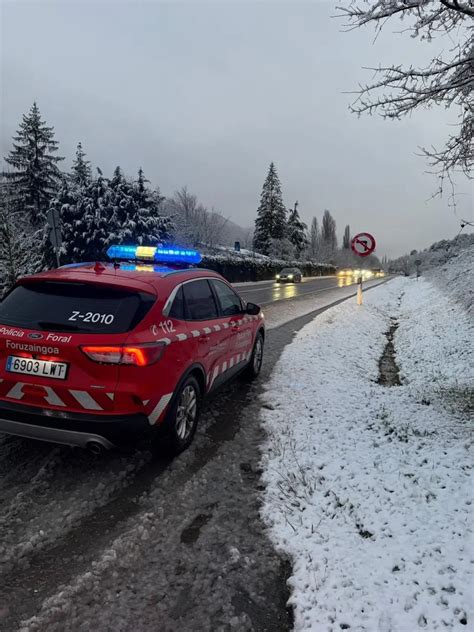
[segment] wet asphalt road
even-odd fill
[[[350,277],[345,277],[339,278],[335,276],[329,277],[304,278],[301,283],[276,283],[274,280],[249,284],[237,284],[236,288],[241,296],[247,301],[259,304],[265,306],[278,301],[297,299],[309,294],[321,294],[339,288],[355,285],[355,281]]]
[[[267,331],[265,362],[261,378],[251,385],[241,378],[220,389],[204,406],[200,427],[192,447],[173,462],[153,459],[147,451],[125,455],[110,453],[98,459],[84,452],[10,437],[0,437],[0,631],[56,632],[90,630],[184,632],[217,631],[285,632],[291,629],[291,615],[287,609],[289,564],[274,551],[259,517],[261,486],[259,472],[260,450],[264,437],[259,421],[259,395],[282,351],[299,329],[327,307],[321,308]],[[275,289],[272,283],[237,288],[247,300],[264,303],[270,292],[293,292],[291,285]],[[295,286],[297,291],[325,292],[328,280],[333,292],[335,279],[318,279]]]

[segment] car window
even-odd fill
[[[281,271],[281,274],[291,274],[293,271],[294,270],[290,268],[286,268]]]
[[[184,320],[185,316],[184,307],[184,298],[183,287],[181,286],[178,290],[174,299],[168,315],[171,319],[172,318],[180,320]]]
[[[203,279],[190,282],[183,285],[186,315],[186,320],[205,320],[216,319],[218,315],[215,299],[208,281]]]
[[[37,330],[72,331],[92,333],[120,333],[130,331],[142,320],[155,301],[154,295],[85,283],[37,281],[15,287],[0,304],[0,323]]]
[[[211,282],[216,292],[221,309],[222,316],[233,316],[242,313],[242,304],[240,298],[231,288],[221,281],[217,280],[212,280]]]

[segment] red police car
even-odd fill
[[[244,302],[224,278],[212,271],[188,266],[201,260],[199,253],[187,249],[114,246],[107,253],[114,262],[74,264],[21,279],[0,303],[0,432],[64,444],[86,447],[97,453],[148,434],[171,452],[178,453],[190,444],[196,429],[201,402],[204,395],[243,370],[255,378],[261,370],[265,334],[263,314],[257,305]]]

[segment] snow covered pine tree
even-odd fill
[[[15,210],[9,184],[3,178],[0,182],[0,298],[15,282],[21,276],[28,272],[34,271],[29,266],[31,259],[31,252],[32,248],[31,237],[26,234],[24,228],[24,216],[20,209]]]
[[[163,199],[158,190],[151,190],[141,168],[136,181],[132,181],[126,178],[118,166],[111,180],[104,177],[98,168],[98,176],[82,185],[75,184],[74,173],[64,180],[58,194],[51,206],[60,210],[63,238],[63,245],[61,251],[61,259],[63,263],[104,259],[107,248],[112,244],[129,243],[137,243],[141,245],[155,245],[169,240],[173,229],[171,219],[161,214],[161,206]]]
[[[88,184],[92,178],[92,173],[90,165],[90,161],[86,160],[86,155],[82,147],[82,143],[79,141],[76,151],[76,157],[73,163],[70,175],[69,176],[72,183],[77,186],[83,186]]]
[[[54,128],[47,126],[42,119],[36,103],[34,103],[29,113],[24,115],[17,134],[13,138],[13,149],[5,160],[13,169],[3,174],[11,184],[12,202],[15,210],[27,211],[29,224],[34,228],[42,228],[45,223],[46,212],[59,186],[61,178],[61,172],[56,164],[64,159],[54,155],[58,150],[58,143],[54,139]]]
[[[301,252],[308,246],[308,240],[306,234],[307,226],[301,219],[297,210],[298,202],[295,202],[294,209],[290,210],[289,215],[287,228],[289,241],[295,246],[295,256],[299,259]]]
[[[271,240],[280,240],[286,237],[287,230],[286,209],[283,203],[282,196],[281,187],[274,163],[272,162],[262,189],[260,205],[257,211],[257,217],[255,222],[254,245],[255,250],[263,254],[269,254],[271,246]]]

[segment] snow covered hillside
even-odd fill
[[[450,294],[452,298],[464,306],[471,315],[474,311],[474,242],[471,247],[461,251],[456,256],[443,266],[430,270],[427,274],[427,278],[442,289],[446,293]]]
[[[469,423],[474,383],[472,363],[473,326],[461,299],[469,295],[469,255],[456,258],[430,280],[399,278],[367,293],[361,308],[352,299],[325,312],[304,328],[278,361],[265,395],[263,419],[268,435],[263,457],[266,490],[262,512],[276,546],[292,560],[291,603],[295,609],[295,629],[299,631],[404,632],[472,629],[474,618],[472,599],[473,572],[472,507],[472,439]]]

